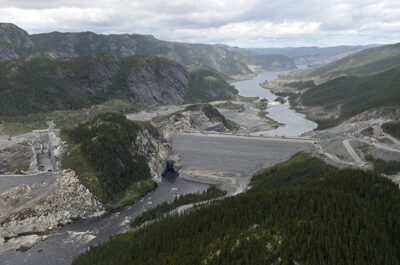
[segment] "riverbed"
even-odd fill
[[[305,115],[297,112],[290,108],[290,104],[288,102],[281,104],[274,100],[279,97],[269,90],[261,87],[260,84],[266,80],[271,81],[275,80],[281,75],[287,74],[287,71],[270,71],[268,72],[262,72],[258,74],[253,78],[248,80],[239,81],[232,84],[239,91],[239,95],[247,97],[257,97],[268,100],[268,116],[282,125],[275,129],[271,130],[252,133],[254,135],[279,136],[285,136],[289,137],[300,136],[305,133],[314,130],[318,125],[314,122],[306,119]]]

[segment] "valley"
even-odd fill
[[[202,44],[159,40],[152,35],[130,34],[100,34],[92,32],[55,32],[31,34],[14,24],[0,23],[0,263],[10,265],[80,265],[105,264],[110,265],[175,264],[271,264],[275,265],[312,264],[399,264],[400,230],[400,100],[400,44],[280,48],[242,48],[220,44]]]

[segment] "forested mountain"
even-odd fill
[[[115,35],[117,34],[105,35],[90,32],[68,33],[55,32],[31,35],[30,36],[23,30],[14,25],[4,23],[0,25],[0,47],[7,47],[4,50],[0,49],[0,61],[28,57],[43,57],[47,58],[66,57],[75,57],[105,53],[115,57],[120,58],[135,55],[147,55],[164,57],[182,64],[189,68],[189,70],[206,69],[212,69],[228,75],[247,74],[252,72],[246,64],[257,56],[257,54],[244,49],[222,45],[217,45],[195,44],[161,41],[150,35],[128,34]],[[262,65],[268,65],[272,66],[276,63],[280,68],[287,65],[287,61],[292,59],[285,57],[280,57],[271,59],[272,58],[256,59]],[[289,64],[287,69],[293,68],[293,65]]]
[[[331,77],[342,75],[350,75],[363,76],[380,72],[400,65],[400,43],[396,44],[388,45],[371,48],[364,50],[331,63],[316,69],[310,73],[311,76]]]
[[[379,73],[361,77],[353,76],[345,76],[336,78],[311,88],[304,93],[301,98],[302,105],[310,106],[322,106],[328,110],[340,106],[340,115],[336,123],[362,112],[376,107],[396,105],[400,105],[400,67],[396,67]]]
[[[185,67],[173,61],[164,58],[145,56],[134,56],[118,59],[108,55],[100,55],[53,59],[35,58],[27,60],[22,59],[5,62],[0,65],[0,115],[10,115],[40,112],[62,109],[77,109],[101,103],[111,99],[122,99],[137,104],[149,105],[156,104],[179,104],[190,98],[193,101],[200,102],[221,99],[228,99],[238,92],[213,71],[197,72],[189,73]]]
[[[387,179],[371,173],[360,170],[339,170],[325,164],[320,160],[301,153],[292,157],[289,161],[258,173],[253,179],[251,189],[243,194],[215,202],[183,215],[166,219],[134,232],[118,235],[107,242],[92,248],[77,259],[73,264],[78,265],[91,264],[113,265],[146,264],[220,264],[297,264],[320,265],[355,264],[359,265],[378,264],[393,265],[400,264],[400,194],[399,187]]]

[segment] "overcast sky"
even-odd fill
[[[167,1],[157,0],[12,0],[0,0],[0,21],[14,23],[31,33],[55,31],[91,31],[99,33],[132,33],[151,34],[162,40],[209,43],[222,43],[244,47],[273,47],[296,46],[328,46],[344,44],[355,44],[390,43],[400,42],[400,0],[267,0],[171,0]]]

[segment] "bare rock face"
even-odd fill
[[[162,182],[161,181],[162,174],[165,168],[165,164],[171,149],[171,143],[163,138],[161,137],[157,138],[152,135],[146,130],[140,132],[135,140],[134,145],[138,153],[146,157],[147,162],[150,169],[150,173],[153,179],[158,182]]]
[[[189,75],[186,69],[180,64],[165,60],[160,59],[155,62],[151,62],[150,60],[144,61],[139,61],[129,72],[126,77],[126,83],[128,87],[129,94],[127,95],[131,102],[145,105],[164,104],[179,104],[183,102],[185,97],[189,81]]]
[[[28,33],[20,28],[12,24],[4,23],[0,23],[0,62],[19,58],[29,52],[34,48],[34,44],[29,37]]]

